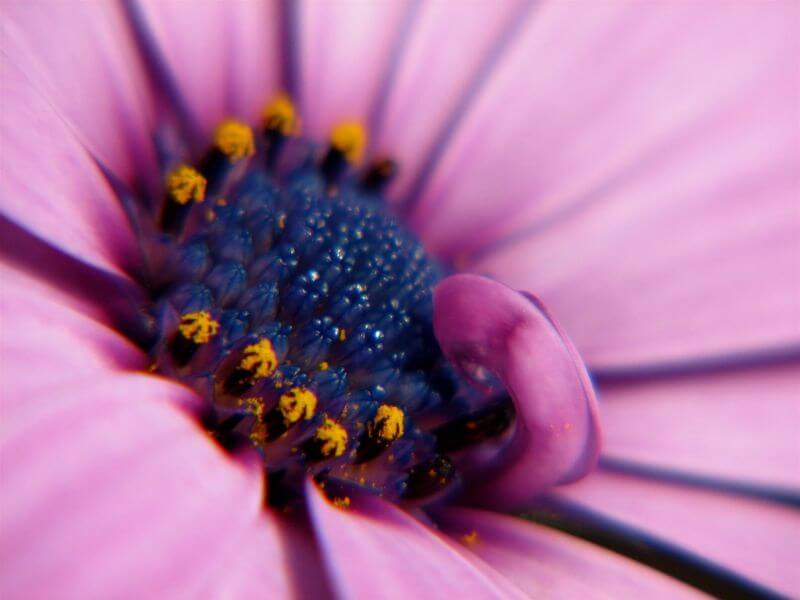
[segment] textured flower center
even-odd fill
[[[208,400],[207,430],[223,444],[242,442],[254,445],[263,457],[271,502],[279,504],[299,494],[306,476],[313,476],[336,498],[357,487],[400,501],[428,501],[453,488],[459,479],[458,452],[505,432],[514,418],[508,397],[490,398],[466,385],[441,353],[432,330],[432,288],[444,273],[416,238],[385,209],[381,192],[395,170],[392,161],[381,161],[360,175],[351,170],[364,150],[365,132],[361,126],[347,122],[334,130],[327,150],[293,136],[298,125],[291,101],[281,97],[266,109],[263,135],[257,140],[249,126],[228,119],[219,126],[212,147],[197,165],[173,164],[165,178],[165,192],[156,232],[147,243],[155,329],[152,353],[156,370],[185,382]]]

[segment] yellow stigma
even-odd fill
[[[278,403],[278,407],[287,425],[295,424],[303,418],[307,420],[312,418],[317,405],[317,397],[311,390],[301,387],[294,387],[281,396]]]
[[[184,205],[193,200],[198,203],[202,202],[205,198],[206,186],[206,181],[205,177],[193,168],[187,165],[183,164],[174,169],[168,176],[166,186],[170,197],[178,204]]]
[[[299,122],[295,106],[289,97],[284,94],[280,94],[271,102],[265,108],[263,114],[264,125],[266,129],[280,133],[281,135],[288,136],[295,134],[299,129]]]
[[[246,124],[236,120],[229,119],[222,122],[217,128],[214,135],[214,142],[217,149],[228,157],[229,161],[233,163],[246,157],[252,156],[255,152],[254,138],[252,129]]]
[[[251,372],[253,380],[271,376],[276,371],[278,360],[272,344],[270,340],[264,338],[255,343],[245,347],[243,357],[239,364],[240,369]]]
[[[387,442],[393,441],[403,436],[404,432],[404,412],[398,407],[386,404],[382,404],[378,409],[375,417],[370,425],[370,433],[373,437],[376,435],[383,440]]]
[[[211,317],[210,313],[206,311],[199,311],[185,314],[181,317],[180,323],[178,327],[179,331],[183,337],[197,344],[205,344],[219,331],[219,323]]]
[[[320,451],[324,456],[329,458],[341,456],[345,451],[348,439],[347,431],[339,424],[332,419],[326,418],[324,422],[317,430],[314,437],[321,443]]]
[[[366,130],[359,122],[345,122],[336,126],[333,130],[330,137],[330,145],[335,149],[342,153],[348,162],[355,163],[359,161],[365,149],[367,138]]]

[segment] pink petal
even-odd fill
[[[797,434],[797,425],[800,421],[800,404],[797,399],[800,388],[800,365],[796,362],[769,368],[756,368],[712,375],[707,374],[628,383],[612,383],[601,388],[604,429],[604,456],[654,467],[676,470],[692,475],[709,476],[771,487],[800,489],[800,438]]]
[[[322,600],[331,596],[325,592],[323,574],[316,547],[311,533],[289,525],[286,516],[266,512],[257,518],[255,525],[245,528],[241,539],[231,544],[227,557],[211,576],[203,593],[214,598],[259,598],[266,595],[277,598],[312,598]]]
[[[224,117],[232,115],[254,122],[258,119],[260,110],[277,90],[280,65],[278,2],[240,2],[228,3],[205,0],[189,2],[147,0],[139,3],[147,32],[156,42],[158,51],[194,119],[198,122],[204,135],[210,136],[213,129]]]
[[[96,374],[128,369],[144,370],[147,364],[145,354],[118,333],[99,321],[91,309],[95,307],[75,304],[73,299],[45,283],[0,264],[0,314],[3,320],[3,333],[0,337],[0,363],[2,367],[2,393],[0,397],[0,409],[4,414],[17,405],[31,405],[32,399],[58,393],[68,385],[78,386]]]
[[[481,69],[497,55],[512,28],[525,14],[524,3],[513,0],[501,0],[489,3],[461,3],[456,9],[449,3],[423,3],[415,15],[392,80],[384,111],[380,115],[375,146],[379,155],[387,154],[397,159],[401,168],[389,191],[395,198],[406,198],[449,121],[459,109],[459,103],[472,93],[472,86],[491,79]]]
[[[100,371],[80,385],[68,385],[44,398],[31,398],[32,407],[5,415],[1,439],[4,470],[3,512],[0,516],[0,583],[4,597],[115,597],[192,596],[202,592],[214,578],[241,541],[259,535],[262,539],[241,549],[260,551],[265,565],[281,565],[282,553],[275,542],[276,526],[262,511],[262,480],[258,461],[248,454],[235,461],[206,436],[194,420],[176,406],[175,396],[193,395],[183,387],[146,375],[117,375]],[[268,588],[280,596],[289,592],[286,570],[269,568]]]
[[[689,487],[599,471],[581,482],[558,491],[557,496],[577,502],[600,514],[637,527],[780,592],[791,595],[797,590],[800,580],[795,564],[800,547],[800,517],[795,509],[775,503]]]
[[[550,486],[579,478],[592,468],[599,452],[600,436],[594,394],[581,360],[567,339],[537,301],[491,280],[471,275],[457,275],[445,279],[434,289],[434,327],[437,338],[447,358],[467,373],[476,366],[484,367],[499,377],[514,400],[519,420],[511,448],[515,461],[479,491],[479,502],[507,507],[518,506]]]
[[[156,175],[155,157],[150,138],[154,120],[152,98],[134,45],[121,11],[121,3],[69,3],[50,1],[46,2],[12,2],[4,4],[1,44],[10,62],[23,72],[30,83],[68,124],[85,146],[119,177],[129,183],[138,175]],[[15,113],[12,120],[25,134],[31,128]],[[45,146],[29,144],[41,153]],[[4,107],[8,107],[8,98],[4,94]]]
[[[481,568],[477,561],[466,559],[462,553],[429,528],[397,507],[376,497],[356,498],[349,509],[340,509],[331,504],[312,482],[307,488],[309,508],[336,593],[344,598],[363,598],[378,597],[388,599],[447,597],[485,598],[522,597],[516,589],[485,566]]]
[[[392,51],[412,3],[404,0],[385,2],[305,2],[298,5],[298,37],[296,50],[299,60],[299,94],[303,109],[304,133],[324,141],[335,124],[343,120],[358,119],[365,123],[390,64]]]
[[[800,128],[786,126],[800,118],[800,72],[796,68],[798,4],[789,2],[727,4],[723,10],[703,3],[630,3],[601,3],[578,9],[568,2],[543,5],[511,51],[454,140],[412,220],[430,247],[443,255],[462,258],[462,265],[497,276],[510,285],[535,289],[567,329],[591,367],[610,368],[637,362],[676,360],[702,354],[738,352],[797,343],[797,260],[800,236],[796,199],[800,191],[797,175]]]
[[[3,77],[0,83],[4,109],[0,113],[0,132],[6,149],[0,174],[0,209],[3,215],[31,233],[76,258],[106,271],[122,274],[122,266],[133,264],[138,253],[130,227],[119,202],[93,160],[46,98],[36,91],[25,74],[3,54],[2,61]]]
[[[437,519],[443,530],[508,578],[529,596],[535,598],[620,598],[625,597],[670,598],[699,597],[699,593],[679,582],[619,555],[568,535],[521,519],[483,511],[448,508]]]

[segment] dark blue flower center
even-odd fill
[[[303,481],[310,473],[335,497],[344,498],[354,486],[402,501],[427,501],[454,487],[460,473],[450,455],[506,431],[514,416],[508,399],[492,400],[465,384],[441,353],[432,329],[432,288],[445,272],[410,231],[387,212],[381,190],[393,171],[393,163],[381,161],[359,178],[348,171],[353,151],[346,132],[321,155],[312,143],[288,137],[285,123],[268,121],[263,138],[250,143],[246,130],[224,132],[195,169],[184,165],[171,169],[156,238],[148,242],[155,330],[152,352],[156,370],[185,382],[208,400],[207,430],[223,444],[250,443],[263,457],[272,503],[284,503],[300,493]]]

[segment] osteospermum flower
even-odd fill
[[[507,3],[200,3],[5,3],[2,18],[3,395],[0,584],[4,597],[250,596],[431,597],[692,595],[695,588],[722,595],[796,593],[797,512],[798,160],[798,6],[794,3]],[[594,395],[581,352],[604,400],[607,443],[599,471],[573,486],[595,463],[600,446]],[[500,514],[524,510],[535,522]]]

